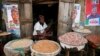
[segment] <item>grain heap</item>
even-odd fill
[[[28,39],[20,39],[22,40],[17,40],[10,44],[10,47],[13,48],[24,48],[29,46],[31,46],[29,45],[33,43]]]
[[[57,51],[59,47],[58,46],[57,44],[52,42],[53,41],[47,40],[41,40],[37,42],[31,47],[36,51],[42,53],[51,53]]]

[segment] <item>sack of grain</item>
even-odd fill
[[[20,39],[18,40],[13,40],[7,43],[4,47],[4,52],[6,56],[19,56],[23,55],[24,56],[26,52],[30,50],[30,47],[33,43],[34,42],[30,39]]]

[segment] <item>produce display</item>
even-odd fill
[[[91,33],[91,30],[88,29],[83,27],[84,26],[79,26],[79,28],[73,28],[74,31],[82,33]]]
[[[88,29],[79,29],[78,32],[86,33],[90,33],[92,32]]]
[[[57,51],[59,48],[57,44],[53,41],[47,40],[39,40],[41,41],[37,41],[32,47],[32,49],[33,49],[38,52],[43,53],[51,53]]]
[[[87,38],[87,39],[95,45],[99,45],[100,47],[100,35],[98,34],[91,34],[85,37]]]
[[[78,33],[74,32],[70,32],[68,33],[67,33],[59,37],[60,42],[64,43],[65,44],[75,46],[83,45],[88,42],[87,41],[87,40]]]
[[[11,48],[24,48],[30,46],[32,43],[32,39],[30,42],[30,39],[19,39],[21,40],[16,40],[12,43],[10,45]]]

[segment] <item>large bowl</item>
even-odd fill
[[[50,42],[54,43],[58,46],[58,50],[55,51],[51,53],[42,53],[37,51],[32,48],[32,46],[30,47],[32,54],[31,52],[31,56],[35,56],[33,55],[38,56],[56,56],[61,50],[61,48],[59,44],[53,41]]]

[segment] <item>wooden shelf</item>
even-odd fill
[[[51,2],[48,1],[46,2],[40,2],[37,4],[50,4],[59,3],[59,1],[49,1]]]
[[[74,3],[76,1],[74,0],[60,0],[61,2],[70,3]]]
[[[30,0],[3,0],[3,3],[32,3],[32,1]]]

